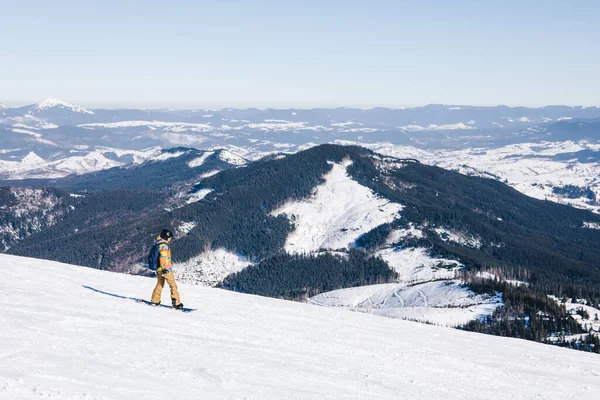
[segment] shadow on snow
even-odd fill
[[[83,288],[102,294],[117,298],[136,301],[136,302],[151,305],[153,304],[149,301],[144,299],[134,297],[130,297],[117,294],[104,291],[94,288],[90,286],[82,285]],[[174,309],[171,305],[159,304],[163,308]],[[189,308],[183,308],[182,311],[185,312],[190,312],[196,310]]]

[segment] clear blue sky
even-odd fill
[[[343,106],[369,108],[375,106],[404,107],[433,103],[491,105],[501,104],[536,106],[551,104],[600,105],[600,1],[495,1],[489,0],[457,1],[352,1],[323,0],[265,1],[82,1],[26,1],[0,0],[0,102],[19,105],[51,97],[87,106],[123,106],[209,108],[234,107],[294,107]]]

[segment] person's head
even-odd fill
[[[159,237],[168,242],[172,240],[173,235],[171,231],[167,229],[163,229],[160,234]]]

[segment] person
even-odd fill
[[[156,306],[160,305],[161,300],[161,296],[165,281],[167,282],[170,288],[172,305],[175,309],[183,309],[183,304],[181,303],[177,285],[172,271],[170,243],[172,239],[173,235],[171,231],[167,229],[163,229],[156,239],[155,244],[158,248],[159,252],[159,256],[158,269],[156,270],[157,284],[152,294],[151,303]]]

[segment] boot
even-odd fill
[[[172,307],[176,309],[178,309],[178,310],[183,308],[183,304],[181,303],[177,305],[176,303],[176,299],[174,298],[172,298]]]

